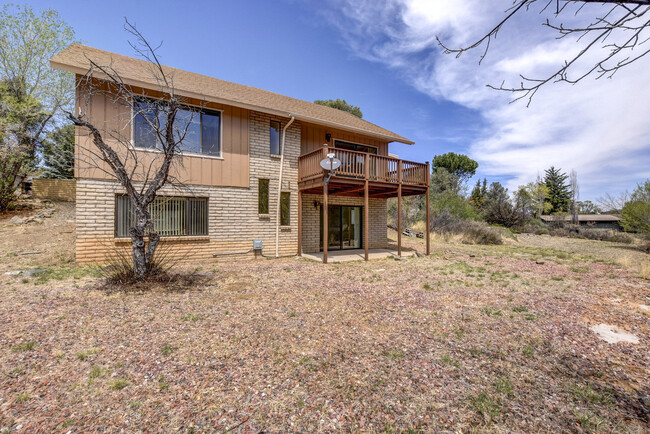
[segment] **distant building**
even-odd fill
[[[582,226],[592,226],[596,228],[610,229],[619,231],[623,230],[620,224],[621,219],[619,216],[607,214],[583,214],[578,216],[579,224]],[[559,221],[557,220],[567,223],[571,223],[572,219],[571,215],[562,216],[542,215],[541,220],[546,223],[551,223]]]

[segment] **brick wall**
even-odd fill
[[[168,186],[161,190],[160,195],[181,196],[199,196],[208,198],[208,212],[209,234],[205,237],[180,237],[164,239],[160,248],[167,250],[173,247],[171,256],[186,260],[212,258],[212,254],[242,251],[252,249],[253,239],[259,238],[263,240],[263,253],[268,256],[275,256],[275,233],[276,211],[280,159],[270,155],[269,120],[280,120],[284,127],[289,120],[251,111],[249,122],[250,144],[250,188],[193,186],[188,189],[178,189]],[[124,191],[116,182],[85,179],[78,179],[77,184],[77,237],[76,250],[78,263],[105,262],[107,256],[118,250],[129,249],[129,240],[118,240],[114,236],[115,195]],[[297,180],[298,158],[300,151],[300,125],[297,120],[287,130],[282,190],[291,193],[290,225],[281,228],[279,238],[280,255],[296,254],[297,249]],[[262,217],[258,213],[258,182],[260,178],[270,179],[269,204],[270,214]],[[221,260],[252,258],[253,252],[246,255],[219,256]]]
[[[75,201],[75,180],[71,179],[56,179],[34,178],[32,182],[32,195],[37,198],[58,200],[65,201]]]
[[[308,253],[320,252],[320,209],[322,202],[322,195],[314,195],[304,194],[303,199],[303,232],[302,236],[303,252]],[[387,236],[387,203],[386,199],[369,198],[369,222],[368,233],[369,243],[368,247],[371,249],[380,248],[386,248],[388,243]],[[336,196],[328,195],[328,205],[339,205],[364,206],[364,201],[363,197],[358,198],[342,196]],[[318,207],[313,206],[315,201],[319,203]]]

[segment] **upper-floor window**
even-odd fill
[[[215,156],[221,156],[221,112],[188,107],[184,107],[177,111],[174,124],[174,139],[181,142],[180,150],[185,153],[191,153]],[[166,115],[162,107],[163,101],[148,99],[139,99],[134,106],[135,111],[134,128],[134,147],[153,149],[161,148],[156,132],[164,129]]]
[[[280,135],[281,123],[278,121],[270,121],[270,155],[280,155]]]

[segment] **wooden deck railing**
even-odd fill
[[[305,154],[299,157],[299,181],[306,181],[323,175],[324,171],[320,166],[320,161],[326,157],[329,152],[334,153],[337,159],[341,160],[341,165],[332,175],[350,178],[367,179],[373,181],[388,183],[398,183],[422,186],[426,186],[428,177],[428,164],[420,163],[383,156],[329,147],[325,147]]]

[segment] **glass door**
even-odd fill
[[[334,205],[328,207],[328,250],[355,249],[362,248],[362,207],[358,206],[348,206]],[[321,207],[321,217],[320,246],[322,251],[323,241],[323,216]]]

